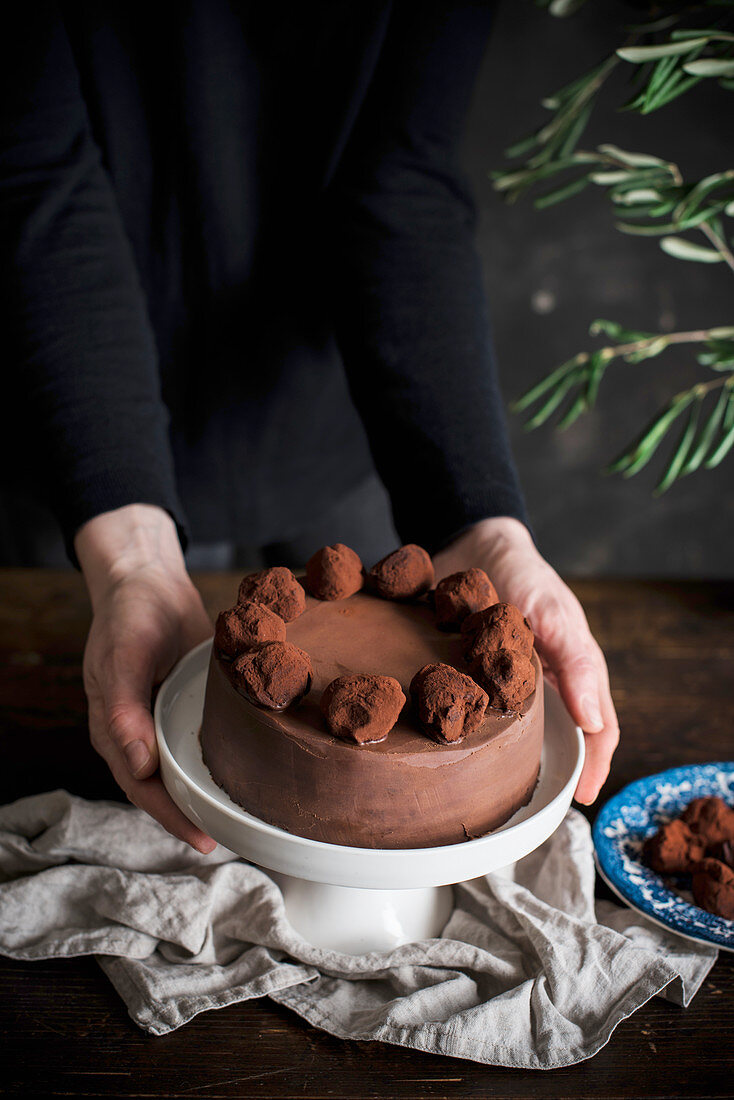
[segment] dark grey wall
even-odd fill
[[[611,318],[633,328],[666,331],[734,323],[734,276],[723,265],[709,266],[677,261],[664,255],[654,241],[622,235],[614,229],[610,204],[596,188],[547,211],[535,211],[529,200],[507,207],[492,190],[487,172],[503,165],[502,149],[538,126],[548,116],[538,101],[606,56],[621,41],[614,28],[637,14],[627,5],[591,0],[574,18],[559,20],[535,8],[529,0],[504,0],[479,81],[467,135],[466,159],[481,211],[479,238],[492,312],[504,392],[509,401],[554,366],[593,343],[586,332],[594,317]],[[651,496],[668,448],[636,478],[604,477],[600,472],[672,393],[710,375],[696,364],[692,351],[679,350],[643,364],[611,366],[601,390],[597,409],[563,434],[546,427],[526,434],[520,417],[508,413],[514,447],[539,545],[557,568],[567,573],[714,576],[733,576],[734,451],[717,471],[693,473],[659,499]],[[601,104],[582,143],[587,148],[605,141],[672,159],[692,178],[731,165],[733,96],[704,83],[675,103],[645,119],[617,112],[614,92]]]

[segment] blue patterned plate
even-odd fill
[[[629,905],[653,920],[689,938],[734,951],[734,922],[711,914],[691,903],[690,876],[661,876],[641,863],[641,844],[661,825],[676,817],[693,798],[717,795],[734,807],[734,761],[679,767],[632,782],[605,804],[595,820],[593,832],[597,867],[603,879]]]

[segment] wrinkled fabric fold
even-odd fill
[[[336,1037],[377,1040],[491,1064],[548,1070],[591,1058],[608,1040],[617,1025],[657,993],[684,1007],[690,1003],[717,957],[715,948],[678,937],[632,911],[594,898],[593,850],[588,822],[573,808],[552,837],[517,865],[514,881],[496,874],[456,885],[454,911],[439,938],[355,957],[307,944],[289,924],[280,891],[267,873],[220,847],[205,857],[172,837],[140,810],[110,802],[89,802],[60,790],[0,806],[0,953],[20,961],[94,954],[139,1026],[156,1035],[166,1034],[204,1011],[265,995]]]

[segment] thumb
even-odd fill
[[[151,670],[132,654],[118,654],[109,678],[103,686],[103,719],[107,736],[112,744],[119,750],[132,778],[143,779],[152,775],[158,768],[158,753],[151,707],[152,685]]]

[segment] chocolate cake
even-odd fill
[[[542,671],[534,651],[530,659],[539,685],[512,713],[487,706],[487,693],[471,681],[457,622],[452,634],[439,627],[431,595],[382,598],[367,573],[367,586],[343,599],[305,597],[304,611],[287,623],[286,640],[265,644],[296,649],[310,659],[313,677],[307,694],[283,710],[256,704],[232,657],[214,646],[209,669],[201,736],[203,757],[214,779],[235,802],[263,821],[303,837],[343,845],[374,848],[416,848],[456,843],[479,837],[501,825],[530,800],[537,781],[543,738]],[[427,681],[426,665],[453,708],[459,707],[459,723],[438,722],[453,740],[436,733],[435,715],[426,721],[426,700],[410,694]],[[359,728],[343,734],[343,716],[360,712]],[[247,582],[243,598],[257,602],[256,583]],[[461,676],[432,671],[441,666],[453,666]],[[436,688],[434,711],[443,698]],[[379,562],[382,577],[393,575]]]

